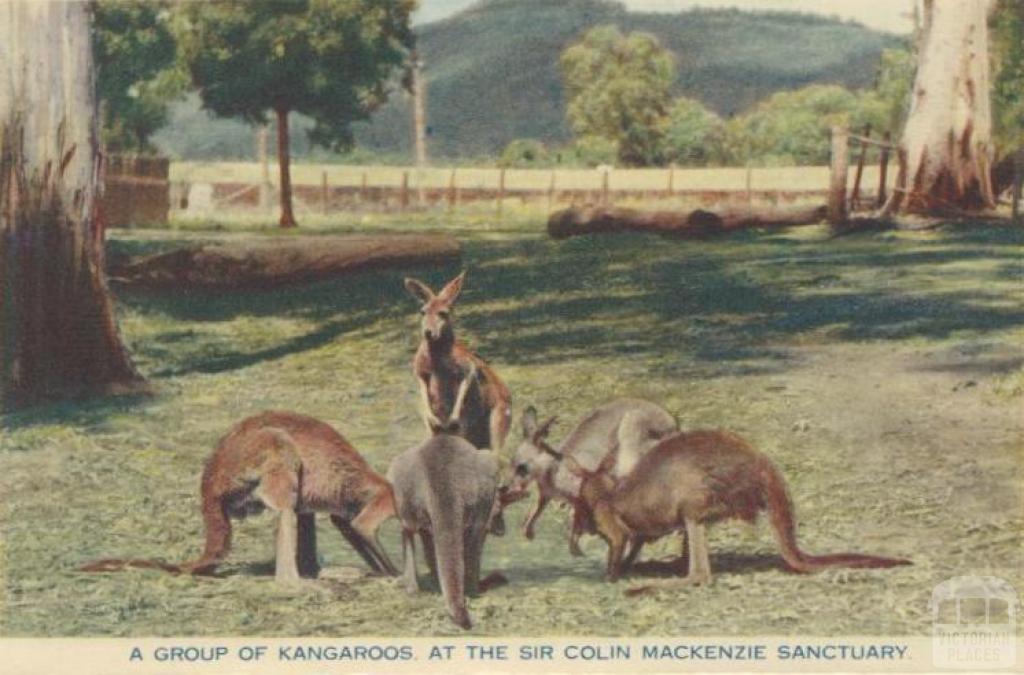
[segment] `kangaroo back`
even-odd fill
[[[885,568],[913,564],[909,560],[870,555],[851,553],[820,555],[809,555],[800,549],[797,542],[795,521],[792,503],[781,474],[766,458],[762,458],[757,469],[762,483],[763,496],[770,522],[783,558],[789,568],[795,572],[808,573],[832,566],[855,568]]]
[[[596,408],[573,429],[558,448],[563,455],[572,455],[580,465],[589,470],[595,470],[610,451],[618,454],[613,474],[618,477],[628,473],[640,457],[660,440],[678,430],[678,425],[673,416],[656,404],[640,399],[618,399]]]

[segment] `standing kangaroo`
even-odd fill
[[[500,453],[509,430],[511,415],[511,397],[508,389],[489,365],[455,338],[452,308],[461,291],[465,276],[464,271],[436,294],[423,282],[410,278],[404,280],[405,287],[422,305],[422,337],[413,360],[413,370],[419,384],[424,421],[430,433],[447,432],[459,434],[479,449],[487,448]]]
[[[410,594],[417,591],[414,538],[418,532],[431,573],[437,578],[451,619],[462,628],[471,628],[471,622],[465,599],[467,593],[481,592],[506,582],[502,575],[493,573],[483,580],[479,579],[484,540],[501,504],[498,488],[498,463],[494,452],[478,450],[463,438],[447,434],[439,434],[397,456],[392,462],[387,475],[394,488],[398,516],[401,522],[405,588]]]
[[[678,425],[672,415],[656,404],[638,399],[619,399],[595,408],[572,430],[556,451],[546,441],[555,417],[538,425],[536,410],[531,406],[523,415],[523,440],[515,452],[515,482],[522,491],[531,480],[538,484],[538,499],[523,525],[523,535],[532,540],[536,522],[551,499],[573,504],[578,500],[581,480],[564,466],[559,458],[568,455],[585,468],[594,469],[609,456],[613,461],[612,475],[619,478],[630,472],[640,458],[661,439],[678,431]],[[593,530],[582,511],[574,509],[573,525],[568,548],[573,555],[582,555],[578,539],[585,530]],[[639,553],[639,541],[630,552],[630,560]]]
[[[391,485],[371,468],[358,453],[331,425],[298,413],[267,411],[241,421],[220,441],[204,466],[200,488],[206,537],[205,549],[199,560],[178,564],[136,559],[106,559],[83,565],[82,571],[113,571],[129,567],[157,568],[174,573],[210,575],[229,553],[231,534],[230,518],[241,519],[269,507],[279,513],[275,567],[275,580],[284,582],[318,575],[314,513],[327,511],[333,524],[374,571],[391,575],[398,574],[377,540],[378,525],[396,513]]]
[[[767,511],[783,560],[793,572],[807,573],[831,566],[863,568],[883,568],[912,564],[907,560],[849,553],[811,556],[798,548],[792,504],[781,474],[767,458],[738,436],[724,431],[699,430],[678,433],[660,442],[638,461],[632,472],[618,481],[609,473],[610,463],[606,458],[596,471],[587,470],[570,455],[563,455],[568,469],[581,479],[579,506],[591,512],[598,533],[608,542],[607,577],[614,582],[622,573],[625,544],[633,538],[656,539],[684,528],[689,545],[689,570],[686,576],[669,583],[665,587],[710,583],[711,577],[710,560],[705,531],[707,525],[732,517],[753,523],[760,511]],[[650,586],[631,590],[631,594],[654,589]]]

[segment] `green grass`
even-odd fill
[[[663,403],[687,427],[728,427],[743,435],[775,459],[788,480],[800,521],[800,541],[809,552],[864,551],[911,557],[914,566],[884,571],[835,570],[803,577],[782,571],[767,526],[722,525],[711,528],[714,585],[637,600],[622,596],[629,583],[602,582],[603,542],[586,537],[584,558],[569,557],[567,513],[555,508],[542,519],[536,540],[528,542],[515,531],[488,541],[485,569],[503,569],[512,584],[471,601],[476,633],[490,635],[827,635],[924,634],[931,628],[927,603],[934,584],[957,574],[993,574],[1022,588],[1022,472],[1019,376],[1024,323],[1020,300],[1024,232],[1007,228],[947,229],[928,233],[859,235],[831,241],[814,226],[771,234],[749,232],[711,241],[679,241],[639,236],[596,237],[553,242],[540,235],[539,221],[455,222],[432,214],[404,223],[417,230],[451,225],[464,243],[464,264],[470,271],[458,318],[462,335],[491,361],[513,390],[517,415],[527,403],[561,417],[555,440],[590,407],[617,396],[642,396]],[[393,579],[336,576],[287,590],[272,579],[272,517],[258,516],[237,526],[233,554],[218,579],[179,578],[152,571],[84,575],[75,566],[97,557],[132,556],[186,560],[199,552],[198,479],[204,457],[233,422],[268,407],[301,411],[334,423],[378,470],[422,436],[409,362],[415,346],[416,311],[400,286],[404,270],[258,293],[170,296],[118,291],[120,325],[137,363],[158,391],[155,397],[56,405],[4,417],[0,443],[0,536],[2,571],[0,635],[456,635],[435,592],[408,597]],[[119,232],[110,248],[134,254],[189,239],[254,236],[252,223],[217,232],[180,230]],[[321,526],[321,557],[328,568],[364,566],[329,528]],[[392,520],[381,533],[387,550],[399,560],[397,525]],[[679,543],[671,538],[648,549],[653,558],[674,554]],[[454,267],[415,272],[434,284],[457,272]],[[528,504],[511,507],[510,522],[520,523]],[[363,226],[400,227],[399,215]]]

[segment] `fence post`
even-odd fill
[[[406,210],[409,205],[409,171],[403,171],[401,190],[401,198],[400,196],[402,210]]]
[[[1020,206],[1022,194],[1022,182],[1024,182],[1024,150],[1018,150],[1015,155],[1014,168],[1014,180],[1012,192],[1012,203],[1011,207],[1012,221],[1015,225],[1019,226],[1023,224],[1021,214]]]
[[[887,199],[887,176],[890,153],[891,134],[886,132],[883,137],[884,145],[881,151],[880,161],[879,184],[876,203],[876,208],[881,208],[885,203]]]
[[[671,198],[674,193],[675,166],[674,164],[673,164],[669,167],[668,174],[668,178],[667,197]]]
[[[499,181],[497,201],[497,213],[499,220],[502,216],[503,210],[503,202],[505,195],[505,187],[506,169],[502,167],[499,174]]]
[[[456,205],[457,199],[456,174],[457,169],[453,168],[450,173],[448,189],[448,206],[449,212],[453,211]]]
[[[321,206],[323,214],[328,213],[328,179],[326,171],[322,171],[321,179]]]
[[[745,182],[746,202],[747,216],[749,217],[752,213],[752,202],[753,198],[752,191],[752,166],[748,163],[746,167]]]
[[[550,212],[553,208],[555,192],[556,182],[556,171],[552,169],[549,183],[548,194],[548,211]]]
[[[866,155],[868,148],[868,143],[861,141],[861,149],[855,174],[854,184],[850,198],[850,210],[857,210],[859,205],[860,191],[860,187]],[[863,135],[865,139],[869,139],[871,134],[871,126],[869,122],[864,128]]]
[[[261,170],[261,181],[259,189],[258,203],[261,210],[265,211],[270,208],[270,186],[269,171],[267,151],[267,125],[262,125],[256,130],[257,148],[257,155]]]
[[[603,171],[601,201],[602,205],[607,206],[609,202],[609,182],[610,169],[606,166]]]
[[[828,222],[833,225],[838,225],[846,222],[848,214],[846,200],[846,195],[848,171],[848,130],[842,126],[834,126],[831,133],[831,175],[828,208]]]

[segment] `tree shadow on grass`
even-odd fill
[[[691,377],[779,372],[791,366],[794,356],[785,346],[801,335],[816,334],[815,340],[863,340],[942,339],[958,331],[996,332],[1024,325],[1024,309],[990,304],[985,289],[989,282],[1012,280],[1024,234],[1009,228],[961,228],[924,240],[901,240],[884,233],[855,235],[838,240],[800,240],[783,233],[741,232],[725,238],[700,241],[671,240],[648,235],[595,236],[555,242],[534,234],[498,241],[466,240],[464,256],[471,271],[459,306],[461,334],[488,359],[500,364],[534,365],[555,364],[579,358],[600,359],[636,358]],[[255,292],[164,295],[122,292],[121,304],[136,313],[168,317],[172,326],[134,347],[155,364],[154,377],[228,371],[315,349],[384,321],[413,323],[416,307],[402,288],[402,277],[411,273],[436,286],[459,271],[458,265],[438,268],[370,273],[334,281]],[[195,328],[242,318],[293,318],[312,325],[312,329],[269,346],[213,339]],[[993,260],[1003,263],[971,271],[967,288],[908,287],[899,280],[909,273],[938,266]],[[190,329],[172,325],[177,321],[195,324]],[[199,345],[182,353],[181,344]]]
[[[102,428],[103,423],[113,415],[124,413],[134,410],[152,400],[152,394],[132,394],[130,395],[112,395],[89,399],[73,399],[42,405],[24,410],[8,413],[0,417],[0,429],[15,430],[37,426],[57,424],[88,428]]]
[[[682,364],[694,376],[778,371],[787,367],[793,356],[783,347],[799,335],[827,333],[817,341],[903,340],[912,338],[945,339],[961,330],[986,334],[1024,326],[1024,309],[1014,305],[993,305],[992,300],[1007,300],[1006,290],[989,292],[988,285],[1006,274],[1004,267],[972,269],[966,287],[900,284],[901,276],[938,266],[1019,259],[1023,234],[996,227],[994,231],[954,230],[933,241],[902,241],[882,234],[831,241],[795,241],[779,235],[750,235],[706,242],[676,241],[641,235],[603,236],[557,243],[540,241],[492,247],[476,277],[487,305],[464,310],[468,328],[487,335],[486,354],[496,361],[532,365],[556,363],[570,357],[611,358],[641,354],[672,369]],[[542,261],[531,271],[523,259]]]
[[[315,349],[341,339],[348,333],[371,326],[386,318],[408,317],[415,314],[416,306],[403,289],[402,277],[420,270],[412,269],[402,271],[372,272],[341,279],[260,291],[242,291],[234,293],[196,291],[181,295],[123,291],[120,301],[125,308],[146,316],[160,316],[171,319],[168,329],[139,342],[134,349],[143,359],[160,364],[149,375],[158,378],[194,373],[215,373],[229,371]],[[241,338],[226,343],[202,332],[202,327],[244,318],[286,318],[314,326],[312,330],[269,346],[248,348]],[[446,274],[456,275],[458,266],[450,265],[443,268]],[[180,323],[192,324],[190,328],[182,329]]]

